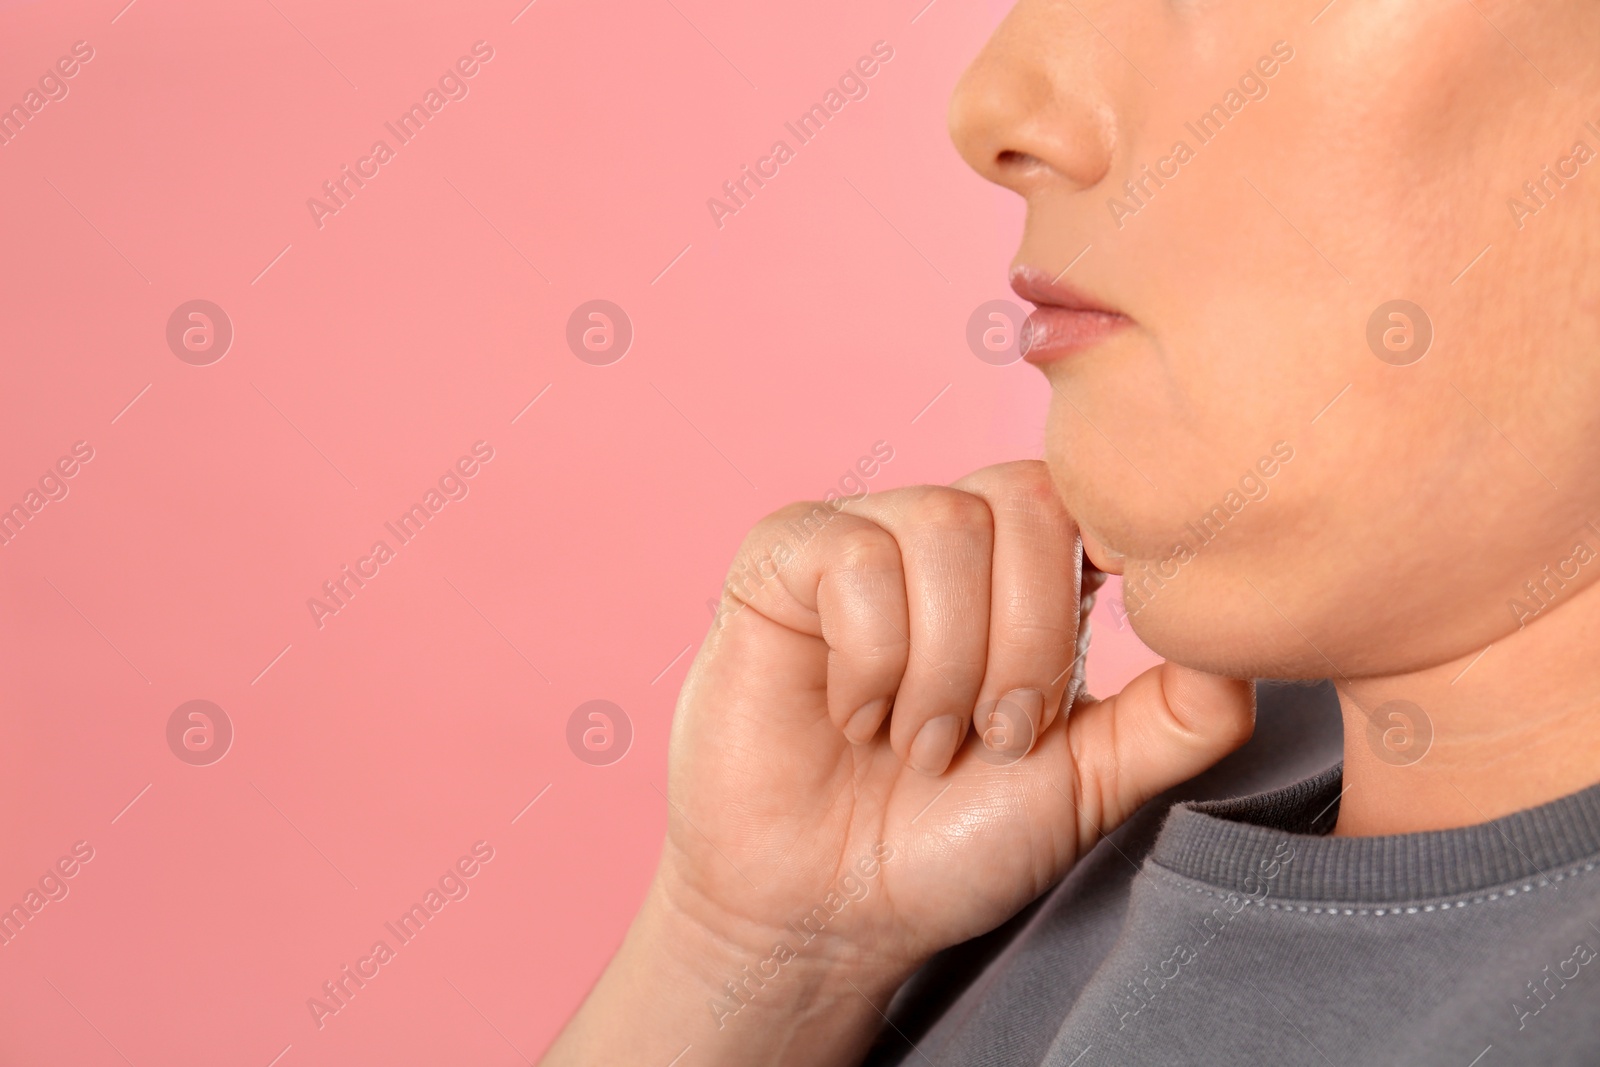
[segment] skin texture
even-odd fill
[[[694,1064],[848,1064],[859,1060],[895,987],[935,951],[992,928],[1045,889],[1146,798],[1190,777],[1244,741],[1254,721],[1248,677],[1334,678],[1346,718],[1346,787],[1336,833],[1398,833],[1478,823],[1591,785],[1600,774],[1599,688],[1600,470],[1600,158],[1533,198],[1522,188],[1584,143],[1600,151],[1600,10],[1587,0],[1515,5],[1487,0],[1350,0],[1287,6],[1276,0],[1022,0],[958,85],[949,116],[955,146],[978,173],[1024,196],[1029,214],[1016,263],[1062,279],[1131,322],[1099,343],[1041,367],[1053,389],[1045,460],[988,467],[951,486],[897,489],[832,509],[805,503],[775,514],[750,533],[677,705],[670,756],[669,829],[658,874],[627,940],[544,1064],[663,1063],[691,1048]],[[1094,581],[1098,570],[1124,575],[1130,623],[1168,661],[1103,702],[1080,693],[1079,619]],[[1396,298],[1421,306],[1434,335],[1425,356],[1402,366],[1368,346],[1373,312]],[[1186,126],[1221,103],[1227,124],[1204,141]],[[1159,186],[1142,177],[1182,141],[1190,149]],[[826,933],[806,939],[790,923],[821,914]]]
[[[1347,716],[1347,786],[1339,833],[1399,832],[1476,823],[1590,785],[1598,760],[1589,644],[1600,621],[1593,566],[1571,566],[1545,609],[1523,588],[1583,540],[1600,550],[1600,405],[1600,204],[1599,159],[1559,188],[1547,181],[1538,212],[1522,187],[1583,143],[1599,152],[1600,7],[1578,2],[1531,5],[1424,0],[1335,4],[1320,13],[1251,0],[1203,3],[1019,3],[964,78],[950,110],[954,141],[977,171],[1026,197],[1029,219],[1016,261],[1055,274],[1091,245],[1064,280],[1135,320],[1103,345],[1043,368],[1054,389],[1046,456],[1067,510],[1085,527],[1089,556],[1147,594],[1128,597],[1131,624],[1150,647],[1176,661],[1235,677],[1334,678]],[[1433,346],[1419,362],[1395,367],[1373,356],[1365,332],[1375,308],[1398,297],[1422,306],[1434,326]],[[1208,543],[1187,532],[1279,441],[1295,455]],[[1280,42],[1294,53],[1208,144],[1187,129]],[[1118,226],[1107,203],[1182,138],[1195,156]],[[1180,567],[1166,562],[1179,541],[1194,551]],[[1396,719],[1383,706],[1396,699],[1418,707]]]

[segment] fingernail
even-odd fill
[[[909,764],[919,772],[936,777],[944,771],[952,759],[961,736],[962,721],[954,715],[938,716],[924,724],[914,739],[909,752]]]
[[[1044,696],[1043,691],[1032,688],[1012,690],[1004,696],[997,706],[997,713],[1007,719],[1008,735],[1002,743],[992,746],[1001,751],[1024,754],[1031,749],[1037,737],[1038,727],[1043,720]]]
[[[885,698],[878,698],[865,704],[853,713],[843,728],[844,736],[853,744],[864,744],[872,739],[881,723],[881,718],[887,702]]]

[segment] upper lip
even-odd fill
[[[1010,274],[1010,284],[1018,296],[1040,307],[1055,307],[1072,311],[1094,312],[1113,315],[1123,315],[1120,311],[1110,307],[1038,268],[1030,265],[1020,265],[1013,268]]]

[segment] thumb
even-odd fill
[[[1255,726],[1254,683],[1209,674],[1167,661],[1139,675],[1116,696],[1101,700],[1086,697],[1071,709],[1066,726],[1074,765],[1080,838],[1086,848],[1125,820],[1152,797],[1201,773],[1248,740]]]

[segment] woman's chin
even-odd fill
[[[1111,575],[1123,575],[1126,557],[1112,549],[1100,538],[1087,528],[1080,526],[1080,535],[1085,556],[1096,569]]]

